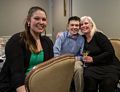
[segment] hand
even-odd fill
[[[60,37],[62,34],[62,32],[58,32],[56,36],[56,38]]]
[[[27,92],[24,85],[21,86],[16,89],[17,92]]]
[[[84,62],[87,63],[92,63],[93,62],[93,58],[90,56],[84,56],[83,59]]]

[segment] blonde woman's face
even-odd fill
[[[40,10],[36,10],[38,11],[34,12],[29,22],[30,26],[30,29],[35,32],[38,33],[42,33],[44,30],[45,32],[45,30],[47,23],[47,17],[45,13],[46,12],[44,12]]]
[[[86,34],[91,32],[92,28],[92,24],[89,19],[85,19],[81,21],[80,24],[80,28],[82,33]]]

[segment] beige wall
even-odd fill
[[[103,30],[104,33],[110,38],[120,38],[120,0],[72,0],[73,4],[71,5],[73,6],[72,11],[72,15],[77,15],[81,17],[81,16],[88,15],[92,17],[96,23],[97,27],[102,30]]]
[[[64,28],[65,30],[67,20],[70,15],[69,13],[70,13],[68,9],[67,11],[67,17],[63,16],[63,0],[0,0],[0,36],[8,36],[20,31],[24,30],[24,21],[26,17],[28,10],[31,6],[33,6],[37,5],[42,7],[47,11],[48,15],[48,23],[47,32],[50,37],[53,33],[54,35],[53,39],[54,37],[55,39],[55,33],[58,31],[64,31]],[[120,11],[119,13],[120,7],[120,0],[72,0],[72,15],[76,15],[80,16],[80,17],[84,15],[88,15],[92,17],[96,23],[98,28],[102,30],[108,37],[113,38],[120,38],[120,17]],[[69,4],[68,4],[70,0],[66,0],[67,2],[67,6],[69,10]],[[54,30],[54,32],[51,31]]]
[[[27,15],[27,13],[30,7],[33,6],[37,6],[35,5],[43,7],[47,12],[48,16],[48,24],[49,22],[47,29],[47,33],[50,34],[51,34],[51,27],[52,29],[51,25],[52,27],[51,23],[51,19],[50,16],[51,18],[50,5],[49,7],[50,0],[0,0],[0,36],[7,36],[12,35],[17,32],[24,30],[24,21]]]
[[[53,34],[52,32],[53,36],[53,42],[54,42],[56,38],[56,34],[61,31],[65,31],[66,29],[68,19],[70,15],[70,6],[69,8],[70,4],[70,0],[66,0],[66,16],[64,16],[64,8],[65,8],[63,4],[65,3],[63,1],[65,0],[52,0],[52,5],[53,3],[52,10],[53,14],[52,12],[53,16],[52,18],[53,22]]]

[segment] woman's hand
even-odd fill
[[[27,92],[24,85],[19,87],[15,90],[18,92]]]
[[[83,59],[84,62],[87,63],[92,63],[93,62],[93,58],[90,56],[84,56]]]

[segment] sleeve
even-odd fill
[[[83,54],[84,44],[85,42],[83,37],[83,40],[81,44],[80,55],[80,59],[82,62],[83,58]]]
[[[83,55],[84,44],[85,42],[83,37],[83,39],[81,38],[80,48],[78,56],[76,56],[77,60],[83,61],[81,60],[83,60],[83,56],[82,53]]]
[[[54,56],[59,56],[61,53],[61,51],[62,39],[63,36],[61,34],[59,37],[58,36],[56,40],[53,48]]]
[[[10,78],[11,83],[11,87],[12,85],[15,89],[20,86],[24,85],[25,76],[24,59],[23,51],[22,47],[20,43],[20,39],[17,38],[21,38],[17,36],[19,35],[13,35],[15,36],[11,37],[11,39],[7,42],[5,50],[6,56],[6,61],[7,61],[9,66],[8,66],[9,68],[11,79]]]
[[[54,57],[53,50],[53,43],[51,39],[49,38],[48,37],[49,45],[49,59],[53,57]]]
[[[95,38],[96,38],[97,43],[101,50],[101,53],[98,55],[93,57],[94,64],[95,63],[99,63],[103,64],[111,62],[111,58],[113,57],[114,53],[115,53],[111,43],[109,39],[102,33],[98,32],[100,33],[97,33]]]
[[[52,40],[48,37],[46,36],[42,36],[41,40],[42,46],[44,50],[45,56],[45,60],[44,58],[45,61],[50,59],[54,56],[53,51],[53,44]]]

